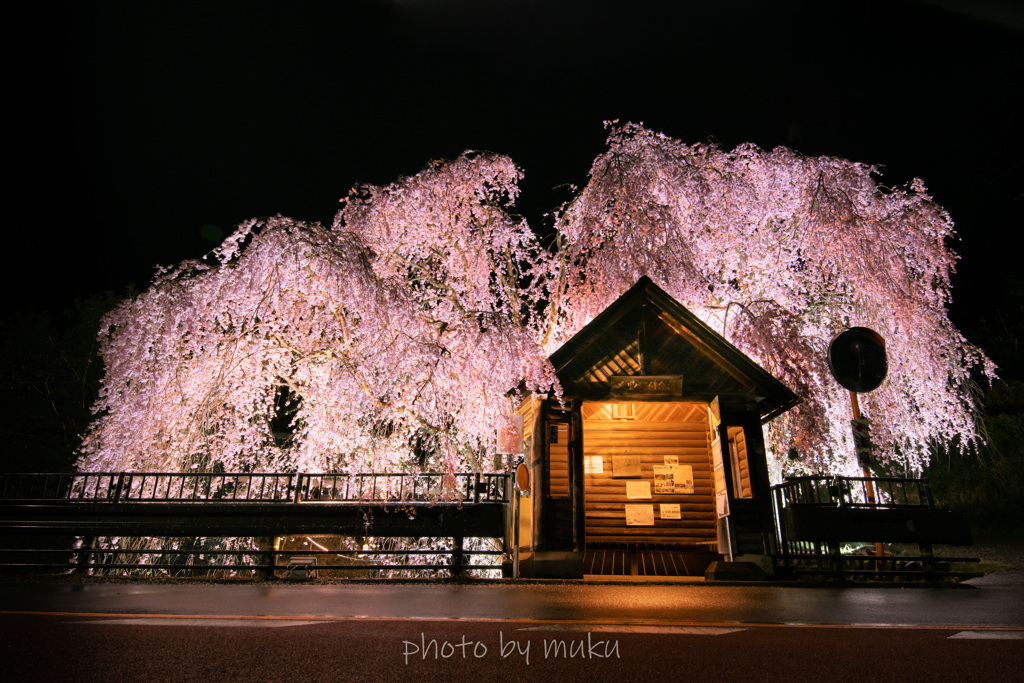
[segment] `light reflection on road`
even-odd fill
[[[132,614],[205,615],[385,619],[389,618],[547,621],[556,622],[697,624],[822,624],[996,626],[1024,626],[1024,590],[993,590],[962,588],[823,588],[784,586],[712,586],[708,585],[541,582],[493,584],[279,584],[203,584],[141,585],[117,583],[82,584],[0,583],[0,610]]]

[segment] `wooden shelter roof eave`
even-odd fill
[[[615,307],[614,305],[607,308],[599,314],[571,338],[564,343],[549,356],[549,360],[552,364],[557,374],[584,353],[586,346],[573,342],[583,336],[585,332],[592,334],[598,330],[605,331],[627,315],[631,311],[627,306]]]
[[[763,423],[767,422],[797,405],[801,401],[795,393],[673,298],[646,275],[551,355],[550,360],[564,388],[568,389],[561,372],[583,355],[588,347],[586,341],[605,334],[639,305],[644,310],[648,301],[666,314],[661,320],[682,337],[689,339],[709,357],[715,364],[741,384],[751,387],[752,392],[760,396],[759,404],[768,403],[758,408]],[[567,394],[585,396],[591,400],[599,400],[600,392],[569,390]],[[693,400],[701,400],[694,393]]]

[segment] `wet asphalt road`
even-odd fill
[[[697,675],[759,681],[1014,681],[1024,666],[1024,590],[1015,576],[999,580],[998,575],[981,580],[975,588],[825,588],[766,586],[551,583],[500,584],[200,584],[0,582],[0,646],[5,680],[248,681],[507,680],[676,680]]]
[[[277,582],[272,584],[48,583],[40,582],[0,583],[0,610],[112,614],[210,615],[385,619],[573,621],[590,623],[915,625],[926,626],[1024,626],[1024,585],[987,577],[966,587],[925,588],[861,587],[843,588],[754,585],[591,583],[585,582],[478,584],[415,583],[399,584],[330,584]]]

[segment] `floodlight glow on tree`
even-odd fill
[[[428,468],[449,471],[486,466],[481,455],[493,448],[495,419],[513,409],[515,397],[496,399],[521,386],[527,391],[552,389],[553,375],[533,337],[535,304],[528,291],[509,290],[508,285],[530,276],[532,254],[537,250],[532,234],[501,207],[515,195],[518,171],[508,159],[492,155],[467,155],[385,188],[360,187],[351,194],[332,229],[279,217],[242,224],[206,262],[187,262],[160,275],[148,290],[105,317],[102,352],[107,366],[94,424],[83,445],[79,468],[90,470],[147,469],[167,472],[220,466],[227,470],[402,471],[417,467],[410,455],[417,443]],[[270,428],[280,387],[297,397],[290,448],[277,448]]]
[[[927,461],[929,443],[959,435],[965,442],[975,438],[972,369],[994,378],[994,366],[951,325],[946,311],[955,256],[946,243],[955,237],[950,216],[930,199],[919,179],[903,189],[888,189],[876,183],[877,167],[829,157],[806,157],[783,147],[768,152],[746,143],[728,153],[712,145],[687,145],[634,124],[611,125],[608,151],[594,161],[587,186],[557,216],[562,261],[570,265],[550,294],[561,315],[548,315],[554,326],[545,342],[554,347],[585,323],[645,274],[801,396],[801,405],[771,423],[766,443],[778,455],[795,447],[813,471],[848,472],[849,434],[841,389],[831,382],[825,360],[828,342],[854,319],[884,334],[893,359],[889,382],[867,399],[878,419],[878,456],[884,461],[896,459],[910,471],[919,471]]]
[[[348,195],[332,227],[279,217],[244,223],[203,261],[188,261],[160,274],[150,288],[106,316],[100,338],[107,372],[78,466],[86,470],[337,470],[488,469],[496,466],[497,424],[513,411],[520,392],[559,393],[547,356],[645,274],[799,394],[803,403],[771,424],[766,443],[777,454],[796,447],[812,470],[843,473],[849,437],[840,388],[830,381],[825,359],[828,341],[854,320],[884,334],[893,359],[888,382],[866,400],[880,424],[876,436],[881,460],[899,456],[910,471],[924,466],[930,441],[957,437],[975,439],[970,373],[976,368],[994,378],[994,367],[948,321],[953,223],[918,181],[896,191],[876,184],[877,168],[831,157],[805,157],[783,147],[767,152],[746,144],[728,152],[711,145],[687,145],[634,124],[614,125],[582,191],[555,214],[555,246],[544,250],[525,221],[511,214],[522,172],[505,156],[472,152],[386,186],[358,186]],[[283,396],[290,406],[289,446],[280,448],[271,428]]]

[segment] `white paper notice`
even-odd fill
[[[679,504],[667,504],[663,503],[659,505],[661,519],[681,519],[681,512]]]
[[[653,505],[649,504],[645,505],[639,504],[625,504],[626,522],[627,526],[654,526],[654,518]]]
[[[626,489],[627,499],[651,499],[651,489],[649,481],[626,481]]]
[[[688,465],[677,465],[673,467],[674,472],[673,476],[675,488],[675,493],[680,494],[694,494],[694,483],[692,466]]]

